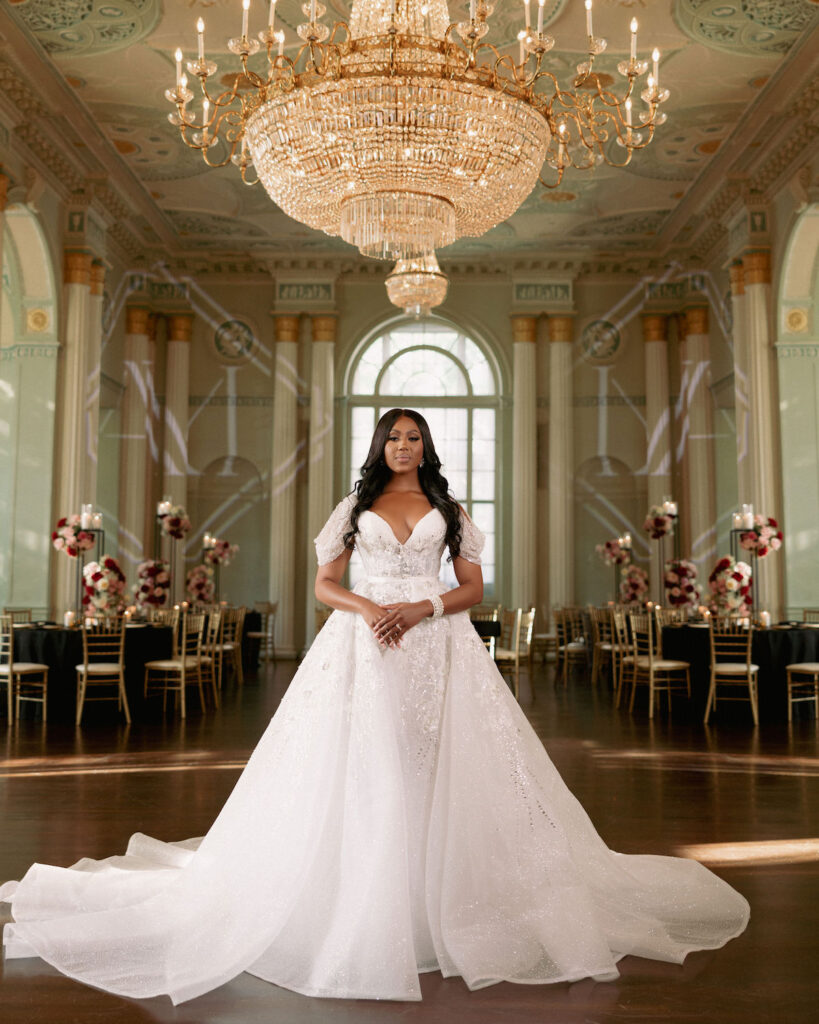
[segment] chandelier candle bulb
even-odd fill
[[[593,38],[592,15],[592,0],[585,0],[586,20],[586,26],[588,38]]]
[[[271,33],[273,32],[275,22],[276,4],[276,0],[270,0],[269,8],[268,27]]]
[[[525,16],[525,27],[527,34],[530,29],[531,25],[530,6],[530,0],[524,0]]]
[[[476,0],[470,0],[470,22],[474,24],[476,17]]]
[[[310,23],[315,25],[316,19],[316,0],[311,0],[310,7]]]
[[[278,56],[283,58],[284,52],[284,32],[280,29],[277,34],[278,46]]]
[[[177,48],[175,52],[176,72],[176,79],[177,91],[181,90],[182,68],[182,62],[183,54],[181,48]]]
[[[198,38],[198,58],[200,61],[204,61],[204,20],[200,17],[196,23]]]
[[[545,0],[538,0],[538,14],[537,33],[539,37],[542,36],[543,30],[543,21]],[[586,2],[590,4],[590,0]]]
[[[524,64],[525,57],[524,48],[524,43],[527,33],[527,29],[523,29],[518,33],[519,49],[519,61],[520,65]]]
[[[243,13],[242,18],[242,38],[246,39],[248,35],[248,24],[249,16],[250,0],[242,0]]]
[[[652,68],[655,89],[659,92],[659,73],[658,68],[660,56],[660,51],[655,47],[652,53],[653,69]]]
[[[636,18],[632,18],[630,25],[631,39],[630,58],[633,63],[636,59],[637,35],[638,23]]]

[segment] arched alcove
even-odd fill
[[[206,531],[239,546],[240,550],[230,565],[220,570],[221,598],[233,604],[253,605],[254,601],[264,600],[268,589],[269,534],[267,496],[258,468],[250,460],[235,456],[222,456],[209,463],[200,475],[188,477],[188,511],[195,528],[186,541],[186,568],[201,562],[202,539]]]
[[[49,539],[51,530],[55,402],[58,352],[55,272],[45,237],[38,219],[26,205],[11,204],[3,215],[2,301],[0,305],[0,605],[25,605],[44,613],[48,606]]]

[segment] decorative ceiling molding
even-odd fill
[[[780,55],[787,52],[799,36],[809,25],[815,13],[815,6],[808,0],[677,0],[674,6],[675,21],[690,38],[713,49],[734,54],[755,55]]]
[[[19,16],[48,53],[98,54],[121,49],[145,37],[155,28],[161,17],[162,9],[160,0],[17,0],[16,7]]]

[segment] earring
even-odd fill
[[[425,465],[425,461],[423,457],[422,458],[419,464],[419,468],[423,467]]]

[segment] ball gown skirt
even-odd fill
[[[35,863],[21,881],[1,886],[0,898],[11,902],[14,921],[3,930],[6,958],[39,956],[69,976],[121,996],[144,997],[165,993],[176,1003],[196,997],[246,971],[277,985],[314,996],[406,1000],[420,999],[419,971],[461,976],[472,990],[498,982],[541,983],[618,977],[617,960],[629,954],[680,963],[689,951],[718,947],[745,929],[750,909],[742,896],[696,861],[662,856],[619,854],[608,849],[562,780],[497,670],[465,612],[423,621],[405,635],[400,649],[382,649],[359,615],[335,610],[318,635],[216,821],[204,838],[170,843],[135,834],[123,856],[80,861],[68,869]],[[401,545],[377,513],[362,513],[357,543],[367,575],[356,589],[378,603],[419,600],[443,590],[437,578],[446,525],[433,509]],[[352,502],[344,499],[316,541],[321,563],[338,557]],[[483,537],[465,516],[462,555],[477,563]]]

